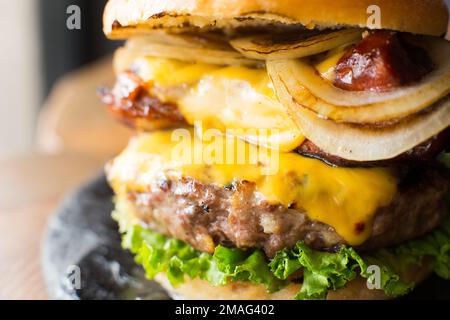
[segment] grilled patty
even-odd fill
[[[244,181],[225,187],[209,184],[204,184],[192,179],[182,178],[178,180],[163,180],[157,189],[147,192],[128,192],[126,201],[130,204],[134,215],[151,228],[161,233],[184,241],[201,251],[212,253],[218,244],[242,248],[262,248],[269,257],[273,257],[277,251],[294,245],[297,241],[302,240],[315,249],[326,250],[334,250],[346,242],[331,226],[309,219],[305,211],[297,207],[288,208],[281,205],[273,205],[261,200],[256,191],[253,183]],[[372,226],[356,225],[356,229],[372,227],[372,235],[359,249],[364,250],[387,247],[423,235],[436,227],[445,213],[443,198],[450,188],[450,179],[438,169],[428,168],[409,172],[402,180],[396,197],[390,205],[378,210]]]

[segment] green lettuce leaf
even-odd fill
[[[450,217],[448,217],[441,227],[426,236],[391,249],[380,250],[370,255],[361,256],[352,248],[343,246],[336,252],[323,252],[314,250],[301,241],[292,248],[279,251],[270,262],[261,250],[251,250],[245,251],[234,248],[229,248],[219,245],[212,255],[198,251],[182,241],[167,237],[145,228],[138,224],[131,223],[123,213],[116,211],[112,216],[119,222],[120,230],[123,234],[123,247],[130,250],[135,256],[136,261],[144,267],[147,278],[152,279],[159,273],[164,272],[173,286],[182,284],[186,277],[203,279],[215,286],[223,285],[235,281],[247,281],[265,285],[270,292],[277,291],[290,282],[289,277],[303,275],[302,287],[294,299],[324,299],[329,290],[336,290],[343,287],[358,276],[366,277],[369,283],[375,283],[374,273],[369,271],[369,266],[377,266],[380,271],[380,287],[388,296],[395,297],[406,295],[415,285],[401,281],[399,274],[413,263],[420,263],[424,256],[432,257],[434,262],[434,272],[445,279],[450,279]]]
[[[440,155],[439,159],[446,167],[450,169],[450,153],[444,153]]]
[[[434,262],[433,267],[435,273],[439,276],[450,281],[450,220],[448,217],[439,229],[420,239],[411,241],[405,244],[401,245],[394,249],[397,254],[404,257],[412,263],[420,263],[420,262],[424,256],[432,257]]]
[[[278,253],[269,265],[276,276],[285,279],[297,271],[302,270],[304,278],[302,288],[296,297],[298,299],[321,299],[325,298],[329,288],[336,289],[343,287],[349,281],[355,278],[357,274],[355,270],[358,265],[358,261],[352,259],[353,256],[358,257],[352,248],[343,247],[336,253],[321,252],[313,250],[303,242],[299,242],[293,249],[285,249]]]
[[[136,224],[128,227],[124,234],[122,243],[123,247],[130,250],[135,256],[135,260],[144,267],[147,277],[152,280],[158,273],[165,272],[172,285],[176,286],[185,281],[185,274],[191,278],[199,278],[207,281],[216,286],[223,285],[233,281],[248,281],[266,285],[269,291],[276,291],[286,285],[286,281],[278,279],[271,271],[267,263],[264,253],[260,250],[248,251],[217,246],[213,255],[197,251],[184,242],[167,237]],[[115,217],[119,217],[116,212]]]
[[[325,299],[329,290],[336,290],[343,287],[350,281],[354,279],[359,275],[368,279],[372,284],[374,273],[368,272],[368,266],[373,265],[380,267],[381,287],[389,296],[398,296],[406,294],[411,289],[413,285],[402,282],[392,267],[381,257],[381,253],[377,256],[371,256],[363,258],[352,248],[342,246],[339,251],[334,253],[314,251],[301,241],[292,249],[285,249],[278,253],[269,265],[276,276],[285,279],[290,275],[299,270],[303,270],[303,284],[300,292],[296,295],[295,299]]]
[[[406,283],[400,279],[399,273],[406,270],[412,264],[402,256],[398,256],[389,250],[382,249],[368,256],[364,256],[364,260],[368,266],[376,266],[380,268],[380,286],[388,297],[397,297],[405,295],[413,289],[415,285],[414,283]],[[366,271],[360,275],[368,279],[369,283],[375,284],[374,273],[368,273],[366,268]]]

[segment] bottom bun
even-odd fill
[[[230,283],[224,286],[213,286],[205,280],[197,279],[188,279],[182,284],[175,287],[170,284],[165,274],[161,273],[154,278],[161,286],[165,288],[171,297],[176,300],[292,300],[301,288],[301,284],[291,284],[279,291],[272,293],[268,293],[265,286],[248,282],[236,282]],[[385,300],[390,298],[381,290],[367,288],[366,279],[359,277],[346,284],[346,287],[333,291],[329,291],[326,299],[333,300]],[[403,281],[419,283],[426,279],[430,274],[432,270],[431,263],[427,262],[419,266],[411,266],[402,276]]]

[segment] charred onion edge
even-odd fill
[[[392,159],[409,150],[444,130],[450,126],[450,96],[445,97],[421,114],[404,121],[388,127],[377,128],[337,123],[330,120],[319,118],[316,114],[297,103],[292,97],[287,87],[279,76],[271,74],[270,77],[274,84],[278,98],[284,105],[299,128],[306,137],[324,151],[347,160],[360,161],[374,161]]]
[[[157,42],[146,42],[145,37],[143,38],[130,39],[126,44],[125,48],[131,52],[141,54],[144,56],[150,56],[166,58],[189,62],[202,62],[210,64],[225,65],[242,65],[250,67],[261,67],[264,65],[261,61],[249,59],[245,57],[238,52],[230,48],[230,50],[223,49],[219,49],[215,46],[208,47],[205,42],[203,46],[179,46],[174,43],[175,42],[163,43],[165,41]],[[172,39],[176,37],[175,35],[171,35]]]
[[[300,58],[317,54],[330,50],[334,48],[357,40],[361,38],[362,31],[358,29],[344,29],[342,30],[327,30],[316,33],[312,33],[311,36],[301,39],[293,40],[289,42],[276,42],[276,35],[257,35],[234,39],[230,41],[231,46],[248,58],[265,60],[290,59]],[[263,39],[273,40],[272,44],[265,45],[257,42]]]

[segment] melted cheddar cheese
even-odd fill
[[[337,168],[329,166],[317,160],[306,158],[294,153],[280,153],[235,140],[216,136],[198,140],[190,129],[179,129],[174,131],[162,131],[149,134],[143,134],[132,140],[126,150],[108,166],[108,177],[113,188],[118,195],[123,194],[131,190],[140,192],[159,187],[157,182],[163,179],[178,179],[182,177],[191,177],[202,182],[225,186],[236,181],[253,181],[262,200],[286,206],[295,205],[297,209],[304,210],[311,219],[325,223],[333,227],[352,246],[361,245],[370,235],[374,215],[379,208],[388,205],[396,194],[397,180],[394,171],[386,168]]]
[[[246,67],[212,65],[201,63],[189,63],[171,59],[136,56],[124,49],[120,49],[117,53],[115,59],[115,66],[116,72],[121,72],[131,68],[148,84],[152,91],[159,99],[176,103],[181,113],[190,125],[195,125],[197,121],[202,123],[202,130],[217,129],[226,134],[227,129],[241,129],[242,133],[238,137],[246,141],[284,152],[291,151],[300,145],[305,139],[301,132],[290,118],[281,103],[277,100],[270,80],[265,69],[254,69]],[[266,135],[258,134],[258,130],[265,130],[270,133]]]

